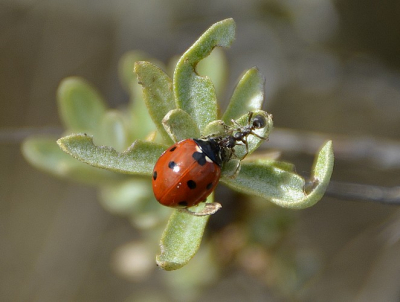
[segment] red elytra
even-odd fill
[[[209,140],[202,140],[186,139],[175,144],[169,148],[161,155],[156,164],[153,171],[152,183],[155,196],[158,201],[165,206],[185,208],[194,206],[203,201],[210,195],[218,183],[221,172],[221,163],[218,156],[218,147]]]

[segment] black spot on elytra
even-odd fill
[[[189,204],[185,201],[182,201],[177,204],[182,207],[187,207],[188,205]]]
[[[176,146],[173,147],[168,151],[173,152],[176,148]]]
[[[168,163],[168,167],[171,169],[175,169],[174,168],[176,165],[177,164],[173,161],[171,161]]]
[[[187,186],[191,189],[195,189],[196,187],[196,182],[192,180],[190,180],[187,182]]]
[[[212,183],[208,183],[210,184],[207,184],[206,189],[209,190],[212,188],[213,184]]]
[[[204,153],[200,152],[194,152],[192,155],[192,157],[196,160],[198,164],[202,166],[206,164],[206,157]]]
[[[153,180],[156,180],[157,178],[157,171],[154,171],[153,174]]]

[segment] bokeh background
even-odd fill
[[[0,301],[184,301],[178,287],[170,287],[164,280],[179,275],[154,269],[135,277],[123,273],[117,264],[123,246],[142,237],[125,218],[112,215],[102,208],[93,189],[49,176],[30,166],[21,155],[20,144],[25,137],[34,133],[62,133],[56,103],[56,89],[61,79],[73,75],[82,76],[100,90],[112,108],[128,103],[128,97],[121,87],[117,75],[118,60],[126,51],[139,49],[164,62],[186,50],[205,29],[215,22],[232,16],[237,24],[236,42],[226,52],[229,71],[226,93],[221,96],[221,103],[226,104],[237,80],[244,70],[257,65],[266,78],[266,110],[272,113],[277,131],[263,147],[283,148],[283,158],[294,162],[299,173],[309,175],[315,145],[306,144],[314,134],[333,139],[337,153],[333,181],[391,187],[400,186],[400,174],[398,161],[400,132],[400,5],[398,1],[345,0],[256,0],[242,1],[226,0],[198,1],[166,0],[67,1],[51,0],[0,0]],[[198,301],[400,301],[400,212],[398,207],[374,202],[364,202],[345,194],[336,199],[332,191],[315,206],[301,211],[284,210],[294,221],[283,245],[288,250],[298,250],[284,261],[295,261],[291,257],[300,257],[306,277],[296,272],[285,280],[273,280],[259,276],[268,273],[268,265],[277,268],[275,261],[251,263],[252,259],[264,259],[258,249],[223,265],[217,278],[191,298]],[[224,188],[218,188],[217,197],[234,201],[223,202],[224,209],[210,218],[209,237],[214,232],[241,232],[231,226],[238,218],[233,208],[246,200]],[[143,257],[137,247],[137,257]],[[146,267],[156,266],[152,261]]]

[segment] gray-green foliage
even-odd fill
[[[80,78],[69,78],[61,83],[58,92],[60,113],[68,134],[57,141],[61,149],[57,149],[52,139],[32,138],[26,141],[23,147],[25,156],[32,164],[55,175],[89,183],[107,187],[108,196],[116,196],[118,184],[136,178],[141,181],[145,176],[148,182],[146,202],[158,205],[152,211],[157,212],[162,206],[157,204],[152,195],[149,176],[158,157],[172,143],[186,138],[204,136],[224,131],[223,123],[230,125],[232,118],[242,125],[247,123],[249,110],[266,117],[267,127],[256,130],[259,135],[267,137],[273,128],[271,115],[261,110],[264,94],[264,79],[257,68],[250,68],[241,78],[233,94],[228,108],[219,120],[216,89],[210,79],[224,73],[217,69],[210,78],[197,74],[196,65],[202,61],[202,70],[212,71],[216,67],[221,66],[210,60],[211,64],[203,64],[215,47],[228,47],[234,41],[235,27],[234,19],[226,19],[211,26],[179,59],[172,79],[160,68],[154,64],[143,60],[145,56],[139,53],[132,53],[124,57],[120,68],[122,81],[136,101],[124,112],[107,109],[102,99],[93,87]],[[316,156],[312,178],[315,185],[310,193],[304,190],[305,181],[293,171],[292,165],[273,161],[267,158],[248,159],[242,162],[240,172],[235,178],[231,178],[232,163],[223,168],[221,182],[237,191],[260,197],[286,208],[299,209],[308,207],[320,200],[325,191],[333,169],[333,159],[332,142],[327,142]],[[174,210],[160,240],[161,253],[156,257],[157,264],[167,270],[180,269],[197,253],[209,216],[199,217]],[[264,141],[249,135],[249,155]],[[142,86],[143,96],[139,94],[132,75],[133,66],[139,82]],[[237,146],[236,153],[240,158],[246,151],[243,146]],[[212,193],[206,202],[214,202]],[[143,200],[144,187],[139,194]]]

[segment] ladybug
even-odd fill
[[[161,204],[165,206],[184,209],[195,206],[204,201],[211,194],[218,183],[221,173],[221,167],[233,157],[235,157],[234,148],[237,144],[245,145],[248,151],[247,137],[251,134],[261,139],[265,139],[254,132],[255,129],[259,129],[265,127],[266,123],[265,117],[261,115],[256,115],[251,123],[253,113],[249,111],[248,125],[242,127],[233,120],[231,121],[237,128],[229,127],[225,136],[213,136],[197,139],[185,139],[169,147],[160,157],[156,163],[153,171],[152,180],[153,191],[156,198]],[[208,215],[217,211],[221,207],[219,203],[206,204],[206,208],[200,213],[188,212],[194,215]],[[245,155],[241,160],[247,155],[247,151]]]
[[[221,168],[223,161],[220,154],[221,150],[217,142],[212,139],[186,139],[175,144],[169,148],[161,155],[156,164],[153,171],[152,183],[155,196],[158,201],[165,206],[185,208],[194,206],[203,201],[209,196],[218,183],[221,172]]]

